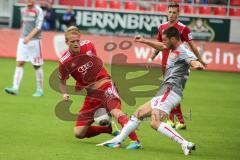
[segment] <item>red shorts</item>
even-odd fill
[[[96,110],[100,108],[106,108],[109,113],[112,109],[121,109],[121,101],[117,91],[113,83],[112,82],[108,82],[104,84],[97,90],[88,91],[88,93],[86,97],[85,98],[83,106],[78,115],[76,122],[76,126],[87,126],[91,125],[94,121],[94,119],[93,117]]]

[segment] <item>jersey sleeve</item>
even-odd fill
[[[69,72],[67,68],[66,69],[65,65],[60,63],[58,69],[58,76],[60,80],[65,80],[69,79]]]
[[[93,54],[93,55],[97,56],[97,53],[95,47],[92,42],[90,42],[91,50]]]
[[[38,13],[36,21],[36,28],[40,30],[42,27],[44,19],[44,15],[42,10],[39,6],[39,8],[36,9],[38,9]]]
[[[160,25],[158,29],[157,40],[161,42],[162,42],[162,38],[161,25]]]
[[[91,41],[87,40],[85,40],[80,43],[81,49],[79,50],[83,49],[81,50],[86,54],[90,56],[92,55],[97,56],[97,53],[94,45]]]
[[[182,34],[183,40],[187,42],[192,41],[192,34],[189,28],[187,27],[186,26],[183,30]]]
[[[179,59],[190,65],[191,61],[193,61],[197,60],[197,58],[192,52],[188,51],[188,52],[183,53],[179,55]]]

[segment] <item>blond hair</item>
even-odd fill
[[[79,35],[80,34],[80,30],[75,26],[72,26],[68,27],[65,31],[65,40],[68,40],[68,36],[71,35]]]

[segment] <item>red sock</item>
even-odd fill
[[[112,132],[112,128],[108,126],[90,126],[87,131],[85,135],[86,138],[88,138],[96,136],[102,133],[106,133],[111,134]]]
[[[124,126],[128,121],[128,118],[124,115],[123,115],[118,118],[118,122],[123,128]],[[139,140],[137,136],[135,131],[133,131],[130,135],[129,133],[129,138],[133,141],[139,141]]]
[[[182,124],[184,124],[184,119],[182,113],[180,103],[175,109],[175,114],[178,118],[179,122]]]
[[[174,122],[174,117],[175,109],[176,108],[172,109],[169,115],[169,119],[173,122]]]

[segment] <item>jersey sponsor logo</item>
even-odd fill
[[[36,15],[36,13],[32,12],[28,12],[28,15],[32,17],[35,17]]]
[[[91,61],[88,62],[78,68],[78,72],[82,73],[84,76],[87,72],[87,70],[93,66],[93,62]]]

